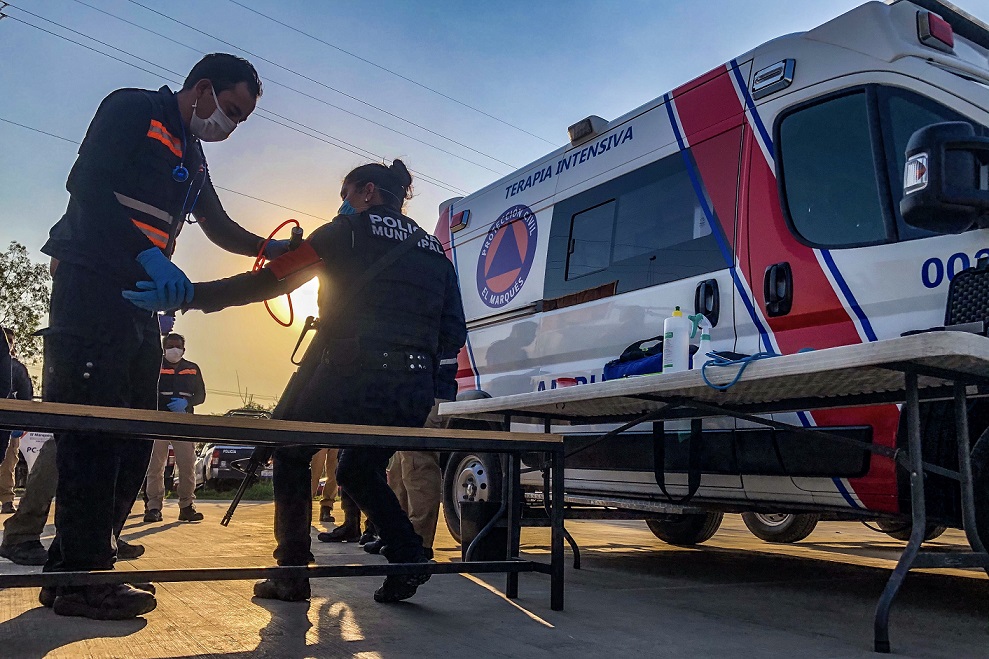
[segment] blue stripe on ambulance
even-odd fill
[[[481,385],[479,373],[473,353],[471,344],[470,333],[468,332],[466,341],[466,345],[471,369],[475,380],[475,388],[480,391]],[[453,263],[459,280],[460,279],[457,255],[454,240],[455,233],[451,230],[450,233],[450,248],[453,259]],[[452,217],[452,205],[449,212]]]

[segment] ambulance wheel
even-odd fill
[[[460,525],[460,502],[465,501],[500,501],[502,490],[502,470],[498,454],[459,452],[450,455],[444,472],[443,493],[443,511],[446,524],[452,536],[457,542],[461,542]]]
[[[903,541],[909,541],[912,530],[912,526],[909,521],[891,520],[878,520],[876,523],[877,527],[892,538]],[[930,523],[926,525],[926,530],[924,541],[929,541],[935,539],[944,533],[947,527],[940,525]]]
[[[811,534],[820,520],[820,516],[816,514],[753,513],[742,513],[741,517],[745,525],[755,536],[764,541],[774,543],[793,543],[803,540]]]
[[[723,513],[718,512],[696,514],[670,515],[663,519],[650,519],[645,521],[648,527],[656,537],[671,545],[688,546],[702,543],[711,538],[719,528],[723,519]]]

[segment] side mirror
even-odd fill
[[[904,177],[904,195],[900,203],[901,214],[906,223],[919,228],[940,233],[962,233],[989,213],[989,138],[977,137],[971,124],[964,122],[945,122],[927,126],[915,132],[907,143]]]

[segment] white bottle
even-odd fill
[[[694,357],[693,368],[698,369],[702,368],[703,364],[709,360],[708,353],[712,351],[711,342],[711,337],[708,329],[702,327],[698,350]]]
[[[687,370],[689,366],[689,336],[691,329],[691,324],[677,305],[672,316],[664,320],[663,365],[662,373],[668,373]]]

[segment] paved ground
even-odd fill
[[[189,657],[222,659],[332,657],[704,657],[870,657],[872,613],[900,543],[852,523],[824,523],[804,542],[790,546],[767,545],[747,533],[738,516],[728,516],[719,534],[701,548],[685,549],[663,545],[639,522],[572,522],[568,526],[584,550],[584,570],[567,570],[567,610],[551,612],[546,576],[521,575],[521,599],[511,603],[498,594],[505,577],[436,576],[409,602],[388,607],[370,599],[381,578],[325,579],[314,581],[312,603],[253,602],[250,582],[159,584],[159,608],[144,619],[126,622],[98,622],[57,616],[36,604],[37,589],[0,590],[0,657]],[[892,615],[893,650],[900,656],[951,657],[989,657],[989,581],[981,571],[911,575]],[[165,523],[146,525],[134,516],[123,537],[147,545],[146,557],[119,565],[123,569],[164,567],[270,565],[272,504],[245,503],[228,529],[218,525],[225,504],[202,503],[206,521],[198,524],[176,523],[177,507],[165,506]],[[378,561],[355,546],[315,543],[319,562]],[[523,551],[543,555],[548,530],[525,529]],[[459,555],[451,537],[442,530],[437,543],[440,561]],[[963,539],[951,531],[932,545],[946,547]],[[1,573],[27,570],[0,560]]]

